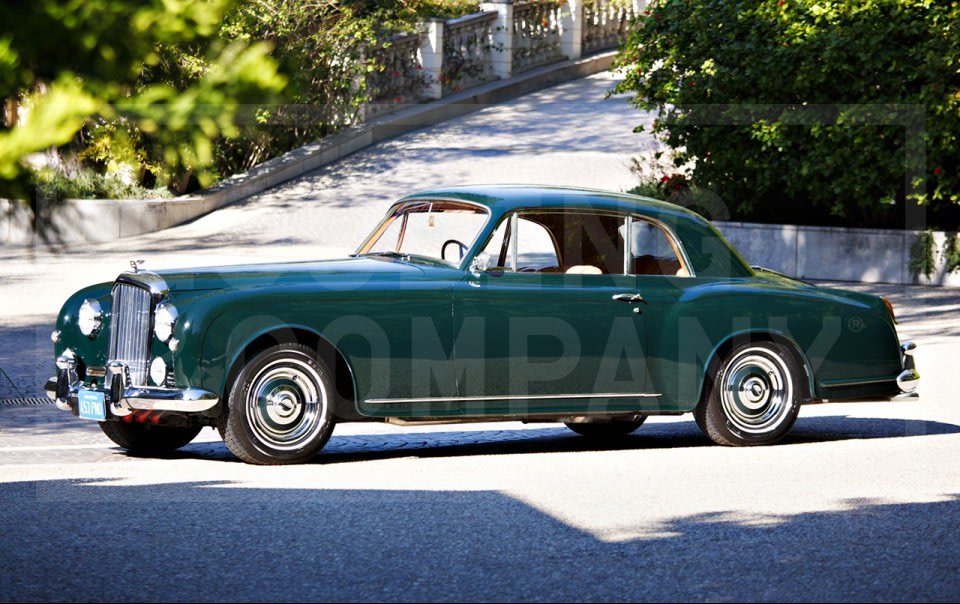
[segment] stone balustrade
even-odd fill
[[[443,27],[442,84],[441,93],[445,95],[496,79],[493,64],[495,49],[493,42],[498,14],[495,10],[473,14],[446,22]]]
[[[394,105],[419,102],[423,96],[426,83],[420,54],[422,45],[422,35],[415,33],[407,33],[394,36],[388,39],[383,47],[373,51],[377,57],[376,62],[382,68],[368,73],[366,77],[366,88],[368,97],[371,101],[363,113],[367,118],[389,109]]]
[[[644,10],[646,3],[640,0],[591,0],[583,3],[582,49],[585,54],[617,46],[628,35],[630,21]]]
[[[517,73],[561,60],[565,58],[561,51],[560,14],[560,3],[547,0],[539,0],[514,4],[513,14],[513,52],[512,59],[513,73]]]
[[[575,60],[587,55],[613,49],[628,36],[631,20],[646,7],[646,0],[495,0],[483,3],[481,12],[450,20],[432,19],[426,22],[421,32],[394,36],[386,46],[372,51],[376,64],[385,67],[368,74],[366,82],[370,106],[364,113],[368,117],[396,106],[440,98],[498,79],[568,59]]]

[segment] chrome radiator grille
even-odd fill
[[[150,291],[128,284],[118,283],[112,291],[112,318],[110,324],[110,340],[109,357],[110,361],[122,361],[128,365],[131,385],[144,387],[147,383],[148,367],[151,339],[151,316],[153,311]]]

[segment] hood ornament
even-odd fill
[[[144,264],[145,260],[141,259],[135,260],[130,260],[129,264],[133,270],[134,275],[139,273],[139,266]]]

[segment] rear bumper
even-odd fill
[[[911,393],[915,391],[919,384],[920,376],[915,367],[914,353],[916,349],[916,344],[912,342],[905,342],[901,347],[901,356],[903,371],[897,376],[897,384],[902,393]]]

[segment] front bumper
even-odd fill
[[[916,345],[912,342],[907,342],[901,345],[902,363],[903,371],[897,376],[897,384],[902,393],[911,393],[915,391],[919,384],[920,376],[916,369],[913,355],[916,349]]]
[[[118,417],[124,417],[138,410],[151,411],[170,411],[186,413],[199,413],[214,408],[219,402],[219,397],[213,393],[206,390],[191,388],[181,390],[177,389],[126,386],[108,389],[90,388],[77,379],[70,369],[61,368],[57,377],[51,378],[45,383],[45,392],[56,404],[59,409],[74,411],[77,406],[77,396],[80,391],[92,391],[104,393],[111,415]]]

